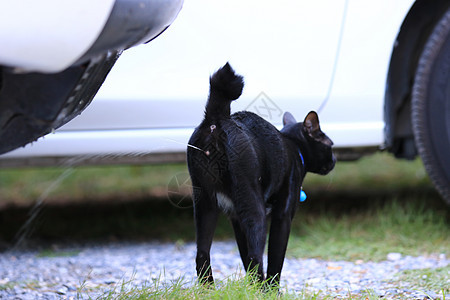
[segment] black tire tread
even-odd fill
[[[448,169],[450,166],[442,166],[435,156],[429,135],[430,131],[428,120],[425,112],[428,99],[427,99],[430,76],[433,69],[433,64],[447,38],[450,34],[450,8],[443,16],[432,32],[427,42],[421,55],[416,73],[412,94],[412,120],[416,146],[429,176],[438,191],[449,206],[450,204],[450,183],[446,178],[445,172],[450,172]]]

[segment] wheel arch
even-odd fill
[[[397,36],[392,52],[386,83],[384,112],[385,126],[385,144],[387,149],[399,158],[413,159],[417,154],[412,127],[411,112],[411,97],[415,74],[419,59],[425,44],[435,25],[450,6],[449,0],[438,0],[434,1],[424,0],[417,0],[412,6],[404,20]]]

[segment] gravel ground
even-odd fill
[[[43,256],[43,252],[31,251],[9,251],[0,253],[0,299],[85,299],[90,297],[94,298],[132,278],[132,284],[137,286],[157,280],[168,283],[183,277],[187,284],[192,284],[195,279],[194,259],[195,255],[195,245],[191,243],[180,245],[155,243],[129,244],[124,243],[55,250],[55,257]],[[380,297],[389,298],[400,295],[409,298],[424,299],[425,294],[404,288],[400,289],[390,284],[390,279],[399,271],[412,269],[444,267],[450,264],[450,260],[444,254],[427,257],[412,257],[391,253],[385,261],[379,263],[358,261],[354,262],[337,261],[333,262],[314,259],[286,259],[282,276],[282,285],[292,291],[301,293],[305,287],[312,291],[320,290],[329,295],[344,297],[363,292],[370,289]],[[234,241],[213,243],[212,254],[212,266],[216,280],[224,279],[242,272],[241,262]],[[432,291],[422,291],[433,297],[439,296]],[[79,293],[81,284],[85,292]]]

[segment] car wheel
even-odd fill
[[[417,148],[426,169],[433,183],[446,202],[450,205],[450,8],[443,16],[432,31],[421,55],[415,78],[412,95],[412,113],[413,129]]]

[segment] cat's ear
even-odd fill
[[[283,116],[283,125],[285,126],[289,124],[292,124],[297,123],[297,122],[291,113],[287,112],[285,112]]]
[[[322,131],[320,130],[319,119],[317,113],[313,111],[312,111],[308,113],[308,114],[305,118],[304,123],[303,121],[303,126],[305,130],[310,136],[314,136],[316,133]]]

